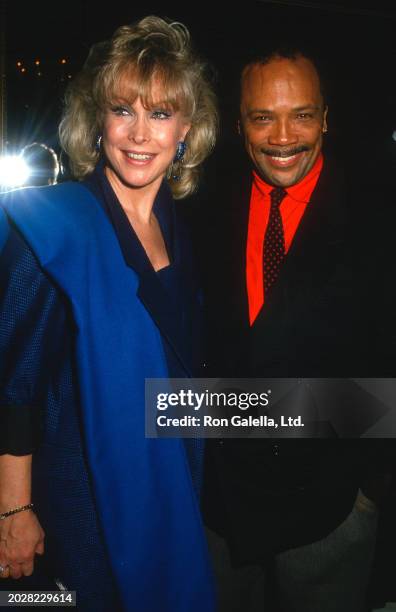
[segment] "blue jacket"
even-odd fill
[[[70,322],[62,322],[74,330],[70,350],[74,362],[65,375],[73,378],[77,410],[63,410],[56,425],[47,417],[43,438],[35,463],[33,493],[48,536],[47,547],[59,577],[70,589],[77,588],[85,609],[108,610],[114,590],[118,593],[122,610],[145,612],[193,612],[213,610],[213,589],[200,515],[183,444],[179,439],[145,439],[144,378],[166,377],[168,373],[163,337],[172,345],[172,322],[170,316],[154,315],[156,286],[149,273],[141,278],[125,261],[113,227],[97,199],[84,185],[69,183],[53,187],[21,190],[3,197],[0,213],[0,247],[7,244],[10,228],[17,228],[55,291],[61,294],[70,312]],[[63,389],[56,384],[65,374],[65,367],[48,368],[45,412],[50,414]],[[183,350],[175,341],[174,349],[179,361],[183,363]],[[163,187],[158,199],[170,200]],[[55,333],[62,336],[62,331],[55,325]],[[106,562],[112,570],[107,575]]]

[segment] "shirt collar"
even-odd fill
[[[287,187],[286,191],[288,195],[298,202],[308,203],[323,166],[323,154],[320,153],[314,165],[305,177],[299,182],[294,185]],[[270,193],[275,186],[269,184],[262,179],[254,169],[253,174],[253,180],[256,186],[263,195],[269,197]]]

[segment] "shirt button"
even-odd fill
[[[279,445],[275,444],[274,444],[272,448],[273,452],[274,455],[277,456],[279,455]]]

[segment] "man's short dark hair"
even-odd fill
[[[241,76],[247,67],[255,64],[264,65],[276,59],[281,59],[296,60],[299,58],[304,58],[310,61],[316,70],[319,78],[320,90],[323,100],[325,106],[328,98],[326,83],[325,85],[325,71],[320,61],[309,49],[286,43],[284,43],[270,49],[265,50],[261,53],[259,52],[252,52],[249,57],[244,58],[241,72]]]

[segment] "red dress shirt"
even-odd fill
[[[264,238],[269,218],[270,204],[270,192],[274,187],[265,182],[254,170],[250,201],[246,261],[246,278],[249,308],[249,314],[250,326],[253,324],[265,301],[263,273],[263,252]],[[310,171],[299,183],[285,189],[287,193],[280,206],[280,210],[284,229],[285,249],[287,254],[302,217],[308,204],[322,169],[323,163],[323,157],[321,153]]]

